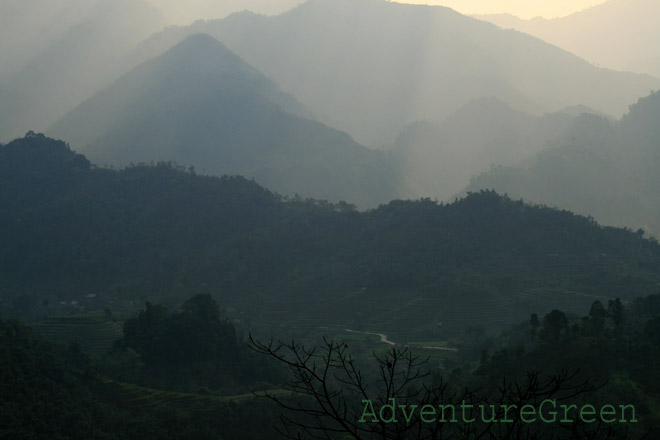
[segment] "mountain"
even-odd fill
[[[466,191],[475,191],[485,188],[492,188],[516,198],[521,197],[527,200],[548,204],[592,216],[601,223],[641,229],[660,236],[660,197],[657,192],[660,187],[660,153],[657,123],[660,118],[660,93],[656,92],[638,101],[622,119],[614,122],[594,115],[584,115],[576,119],[574,123],[563,135],[551,142],[551,146],[525,163],[515,166],[495,168],[474,178]]]
[[[408,124],[417,120],[442,121],[473,99],[493,96],[518,109],[536,114],[555,111],[566,106],[582,104],[607,114],[620,115],[626,110],[628,104],[660,86],[660,80],[649,76],[615,72],[597,67],[557,47],[516,31],[507,31],[443,7],[402,4],[380,0],[310,0],[296,8],[272,18],[245,12],[232,15],[222,20],[195,23],[186,28],[171,28],[155,35],[142,45],[135,55],[159,54],[189,34],[203,32],[213,36],[301,101],[324,123],[347,132],[359,142],[368,146],[390,141]]]
[[[199,19],[213,19],[222,18],[234,12],[248,10],[261,14],[270,15],[275,15],[291,8],[305,1],[303,0],[224,0],[220,2],[213,0],[187,0],[185,4],[177,0],[150,0],[151,3],[160,10],[168,19],[170,23],[179,25],[188,24]]]
[[[452,198],[468,184],[471,176],[483,172],[496,165],[513,165],[522,158],[529,157],[542,150],[546,143],[561,134],[575,117],[563,111],[538,117],[513,109],[505,103],[495,98],[482,98],[471,101],[442,123],[419,121],[409,125],[399,134],[392,147],[392,155],[402,174],[406,176],[408,185],[417,197],[431,197],[444,201]]]
[[[66,140],[96,163],[122,166],[130,163],[172,161],[195,168],[205,174],[240,174],[254,178],[270,188],[285,194],[347,201],[364,206],[373,206],[390,200],[400,194],[394,173],[387,163],[383,154],[360,146],[346,134],[304,117],[309,113],[291,96],[282,92],[264,76],[209,36],[199,34],[189,37],[164,54],[137,67],[75,109],[54,125],[48,133]]]
[[[85,157],[70,150],[63,142],[33,134],[0,147],[0,274],[3,314],[28,316],[35,320],[44,314],[110,310],[130,315],[146,301],[179,304],[193,292],[208,291],[242,320],[249,319],[263,328],[335,326],[342,328],[359,324],[363,329],[394,335],[448,337],[473,325],[490,330],[557,308],[583,315],[595,298],[604,302],[617,297],[626,300],[656,292],[660,276],[660,245],[628,230],[601,227],[592,220],[563,211],[527,205],[490,192],[475,193],[447,206],[427,200],[395,201],[368,212],[355,211],[350,205],[311,200],[286,200],[243,178],[201,176],[164,165],[132,167],[118,171],[92,167]]]
[[[0,79],[6,78],[18,72],[28,63],[55,40],[59,38],[72,26],[85,20],[90,11],[102,0],[6,0],[0,3]]]
[[[660,38],[660,30],[657,24],[660,19],[660,3],[655,0],[610,0],[601,4],[565,17],[553,19],[535,18],[527,21],[510,15],[484,15],[476,17],[496,24],[503,28],[512,28],[535,36],[571,52],[594,64],[618,70],[652,74],[660,79],[660,49],[656,43]]]
[[[0,83],[0,139],[9,140],[30,130],[43,130],[101,88],[106,86],[127,68],[123,58],[143,39],[164,26],[164,22],[157,10],[144,0],[97,0],[79,3],[75,1],[38,2],[30,0],[17,11],[12,11],[9,17],[26,15],[24,21],[28,25],[35,21],[33,25],[40,33],[19,39],[7,49],[21,48],[23,43],[27,46],[24,58],[13,57],[11,50],[0,52],[13,63],[10,67],[14,73],[4,77]],[[54,9],[59,13],[44,22],[40,15]],[[49,3],[38,13],[42,3]],[[28,31],[21,29],[19,36]],[[32,20],[30,14],[37,15]],[[61,15],[65,18],[59,23]]]

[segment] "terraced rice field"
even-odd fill
[[[280,389],[226,396],[219,396],[189,393],[175,392],[156,389],[115,381],[105,378],[101,378],[103,389],[107,398],[115,401],[131,409],[140,410],[165,407],[177,409],[183,413],[191,413],[197,410],[220,410],[228,403],[243,403],[262,396],[266,393],[282,396],[290,395],[289,391]]]
[[[31,325],[40,335],[49,340],[67,345],[73,343],[78,343],[85,351],[95,354],[102,354],[110,350],[116,340],[122,338],[122,323],[109,321],[102,315],[65,315],[67,316],[51,317],[45,321]]]

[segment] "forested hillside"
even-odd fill
[[[591,219],[548,208],[531,206],[489,192],[475,193],[447,206],[428,200],[393,202],[363,213],[348,204],[283,198],[241,177],[205,177],[167,165],[129,167],[120,171],[92,167],[84,157],[74,153],[62,142],[32,134],[0,148],[1,269],[4,311],[36,319],[64,308],[131,311],[147,300],[176,304],[193,291],[209,292],[224,306],[229,306],[258,323],[296,326],[349,325],[353,323],[406,335],[427,329],[453,334],[468,326],[499,327],[536,312],[560,306],[579,313],[595,299],[630,298],[655,292],[660,281],[660,246],[629,230],[601,227]]]
[[[583,115],[577,118],[565,133],[549,143],[546,149],[535,156],[515,166],[496,167],[473,178],[466,191],[491,189],[533,202],[546,204],[593,217],[601,223],[617,226],[627,226],[636,230],[640,228],[657,236],[660,232],[660,198],[657,191],[660,186],[660,146],[658,124],[660,117],[660,92],[655,92],[631,105],[628,113],[618,121],[613,122],[605,118],[593,115]]]

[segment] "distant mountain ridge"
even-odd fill
[[[462,15],[448,8],[393,3],[382,0],[311,0],[275,18],[246,13],[234,14],[222,20],[194,23],[188,27],[167,29],[151,37],[136,51],[137,58],[159,54],[191,33],[203,32],[213,36],[300,100],[324,123],[350,133],[358,142],[368,145],[391,141],[405,125],[416,120],[442,121],[472,99],[493,96],[516,108],[536,114],[555,111],[566,106],[582,104],[614,116],[622,114],[629,104],[652,89],[660,88],[660,79],[599,69],[561,49],[519,32],[502,30],[491,24]]]
[[[655,0],[609,0],[593,7],[561,18],[551,19],[536,18],[529,20],[523,20],[510,15],[482,15],[476,17],[493,23],[503,28],[512,28],[535,36],[569,51],[595,64],[614,69],[651,74],[660,78],[660,48],[657,43],[660,38],[660,29],[657,24],[660,19],[660,3]]]
[[[660,91],[639,100],[621,120],[615,121],[593,115],[581,115],[563,135],[552,141],[550,147],[525,163],[507,167],[498,167],[473,178],[466,191],[475,191],[486,188],[493,189],[514,197],[567,209],[586,215],[591,215],[599,221],[607,224],[645,230],[660,237],[660,196],[657,191],[660,186],[660,131],[657,126],[660,119]]]
[[[9,11],[8,17],[15,17],[20,27],[20,10],[24,8],[38,16],[55,10],[65,17],[49,17],[56,23],[45,25],[38,33],[30,34],[30,20],[26,19],[28,28],[16,32],[29,34],[26,40],[26,55],[19,58],[12,55],[10,46],[4,50],[0,45],[0,56],[6,57],[13,65],[11,74],[0,79],[0,140],[7,141],[30,130],[42,131],[97,90],[113,81],[125,68],[124,57],[143,39],[164,26],[162,15],[145,0],[92,0],[88,1],[70,0],[52,0],[43,5],[43,0],[26,0],[17,6],[18,11]]]
[[[383,154],[366,148],[356,143],[346,134],[304,117],[309,114],[292,96],[282,92],[262,74],[244,62],[218,41],[206,35],[196,34],[186,39],[162,55],[140,65],[82,104],[48,130],[50,135],[67,140],[77,150],[85,153],[93,162],[119,166],[143,162],[171,161],[194,168],[205,174],[240,174],[250,177],[276,191],[286,194],[348,201],[363,206],[375,206],[402,194],[395,173],[387,163]]]
[[[548,141],[557,137],[570,125],[574,117],[563,111],[544,115],[540,117],[516,110],[497,98],[482,98],[471,101],[441,123],[419,121],[411,124],[402,131],[392,145],[392,156],[414,194],[420,197],[431,197],[450,202],[468,184],[471,176],[484,172],[494,165],[514,165],[523,158],[530,157],[543,149]]]

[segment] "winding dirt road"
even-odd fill
[[[388,339],[386,335],[381,333],[358,331],[350,329],[342,329],[345,331],[353,333],[365,334],[372,335],[376,335],[380,337],[380,342],[382,342],[393,346],[400,345]],[[404,347],[412,347],[417,348],[437,350],[450,351],[456,352],[459,349],[450,347],[426,346],[422,346],[403,344]]]

